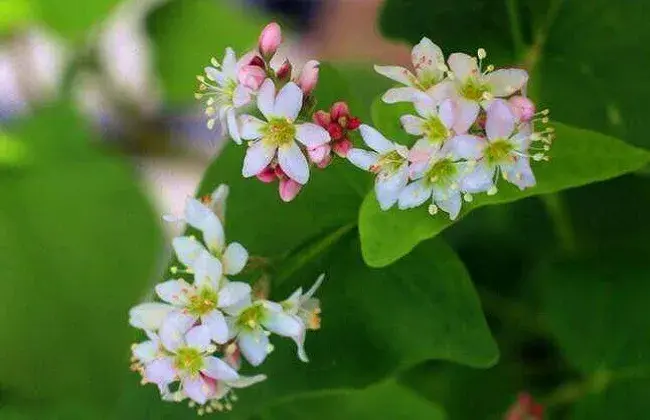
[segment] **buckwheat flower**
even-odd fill
[[[431,198],[430,214],[435,214],[439,208],[447,213],[451,220],[456,220],[462,205],[461,181],[468,171],[467,159],[480,159],[482,148],[482,141],[474,136],[465,135],[455,137],[448,141],[439,149],[434,152],[426,166],[412,172],[411,176],[415,181],[406,186],[402,191],[399,197],[398,208],[403,209],[418,207]]]
[[[211,339],[219,344],[227,343],[229,335],[228,327],[222,310],[249,298],[251,291],[250,286],[246,283],[229,281],[222,276],[221,264],[215,257],[205,251],[189,266],[194,275],[193,285],[182,279],[173,279],[156,285],[155,290],[159,298],[175,308],[166,319],[172,316],[181,317],[187,322],[192,324],[200,320],[208,329]],[[160,329],[162,335],[165,324]]]
[[[411,56],[415,74],[405,68],[397,66],[374,66],[376,72],[406,86],[393,88],[385,93],[382,98],[385,103],[406,102],[412,101],[422,92],[437,100],[442,100],[448,95],[449,83],[444,80],[447,68],[445,64],[444,56],[440,48],[425,36],[412,50]]]
[[[207,327],[202,325],[193,327],[189,324],[168,319],[173,325],[161,331],[160,339],[167,354],[160,356],[146,364],[144,371],[144,379],[163,388],[176,381],[181,381],[181,392],[199,404],[205,404],[213,392],[209,379],[216,381],[236,381],[239,377],[238,373],[224,361],[211,355],[216,350],[210,339],[210,333]]]
[[[358,167],[376,174],[375,189],[376,196],[382,210],[387,210],[397,202],[399,195],[408,182],[408,149],[404,146],[393,142],[387,139],[375,129],[363,123],[359,128],[364,141],[373,151],[354,148],[349,151],[347,157],[349,161]]]
[[[237,62],[235,54],[231,48],[227,48],[221,65],[216,59],[211,60],[213,65],[205,68],[206,77],[198,76],[199,83],[199,91],[196,95],[197,99],[205,99],[206,107],[206,115],[208,115],[208,127],[212,128],[218,118],[221,125],[222,135],[229,134],[236,143],[241,144],[241,139],[237,119],[237,109],[249,104],[253,97],[254,89],[239,82],[239,69],[249,62]],[[254,80],[254,75],[245,80]]]
[[[281,304],[265,300],[259,300],[254,302],[247,302],[225,310],[231,315],[227,318],[230,334],[230,338],[234,338],[243,356],[254,366],[259,366],[273,349],[268,336],[271,332],[286,337],[297,337],[303,329],[302,323],[293,316],[285,313]]]
[[[535,185],[536,181],[530,166],[528,150],[531,144],[532,136],[530,124],[517,124],[517,119],[505,100],[494,100],[487,110],[486,128],[486,138],[482,143],[482,159],[476,162],[474,170],[463,179],[463,188],[468,192],[479,192],[486,191],[490,194],[496,193],[496,184],[500,172],[504,179],[518,187],[522,190]],[[544,157],[535,153],[534,158],[540,160]]]
[[[129,310],[129,324],[133,327],[147,331],[154,331],[159,329],[164,319],[174,308],[162,303],[150,302],[137,305]]]
[[[487,102],[496,97],[507,97],[522,89],[528,81],[528,75],[525,70],[512,68],[493,71],[493,66],[488,66],[484,73],[481,68],[482,60],[485,56],[485,50],[479,50],[480,62],[474,57],[461,53],[455,53],[450,55],[448,63],[453,75],[453,92],[458,101],[459,110],[458,115],[460,123],[469,127],[476,119],[479,112],[480,104]]]
[[[199,201],[190,197],[186,202],[184,219],[189,225],[201,231],[203,240],[209,252],[221,261],[223,273],[227,275],[236,275],[244,268],[248,260],[248,252],[241,244],[234,242],[226,245],[225,235],[222,222],[211,209]],[[196,258],[203,253],[204,247],[200,242],[190,237],[182,236],[174,239],[172,243],[179,260],[188,267],[192,267]]]
[[[509,409],[505,415],[504,420],[544,420],[544,413],[545,409],[543,405],[534,400],[530,394],[524,392],[519,394],[517,400]]]
[[[309,360],[304,348],[304,344],[307,330],[316,330],[320,328],[320,314],[321,312],[319,299],[312,297],[324,281],[325,275],[321,274],[312,287],[306,293],[302,293],[302,287],[298,288],[290,297],[281,303],[282,307],[286,313],[295,317],[301,322],[302,326],[300,333],[292,338],[296,342],[298,349],[298,356],[301,361],[308,362]]]
[[[242,116],[242,138],[255,141],[250,143],[244,161],[242,173],[245,178],[255,176],[265,168],[277,157],[277,162],[286,175],[300,184],[306,184],[309,178],[309,167],[305,156],[295,140],[307,147],[314,147],[330,142],[330,137],[326,130],[313,123],[295,123],[303,104],[303,93],[296,83],[288,82],[277,94],[273,80],[267,79],[260,89],[257,99],[257,104],[266,121],[261,120],[249,115]]]

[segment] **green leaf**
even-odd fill
[[[504,181],[501,182],[498,194],[491,196],[483,195],[475,197],[473,203],[465,203],[460,218],[480,206],[510,202],[531,196],[551,193],[611,178],[640,169],[650,161],[650,154],[640,149],[635,148],[609,136],[560,124],[554,122],[557,138],[550,153],[551,162],[533,163],[533,170],[537,179],[537,186],[521,191]],[[409,252],[421,241],[435,236],[453,223],[443,213],[433,216],[429,215],[424,207],[403,211],[395,208],[385,212],[380,209],[372,192],[365,199],[360,212],[359,223],[364,258],[370,266],[379,267],[390,264]]]
[[[119,2],[119,0],[97,0],[78,2],[74,0],[59,0],[55,1],[47,0],[29,0],[32,4],[36,14],[49,28],[56,31],[61,35],[74,41],[82,42],[84,38],[92,28],[99,30],[98,26],[101,22],[113,9]]]
[[[15,30],[25,27],[33,21],[34,15],[34,10],[29,0],[5,0],[0,3],[0,36],[10,33]]]
[[[403,102],[389,105],[383,102],[380,97],[376,97],[373,102],[371,107],[372,119],[375,128],[381,132],[387,138],[391,140],[410,147],[415,142],[416,137],[409,135],[404,129],[401,124],[399,117],[408,114],[415,114],[414,106],[410,103]]]
[[[33,158],[29,165],[10,172],[0,172],[0,188],[3,193],[3,203],[0,207],[0,304],[0,342],[6,343],[0,363],[0,384],[9,392],[28,400],[34,399],[109,403],[115,398],[127,369],[129,346],[132,341],[132,330],[127,323],[127,311],[139,299],[154,272],[161,246],[161,236],[157,220],[144,196],[134,182],[132,171],[120,161],[101,152],[92,145],[90,135],[71,110],[64,103],[41,110],[11,133],[15,138],[29,143]]]
[[[251,8],[236,8],[231,2],[200,0],[173,0],[164,3],[154,10],[147,19],[147,28],[153,42],[156,66],[163,85],[165,98],[167,102],[173,105],[190,103],[194,101],[193,93],[197,89],[196,75],[202,74],[204,67],[210,65],[210,60],[213,56],[221,63],[227,46],[234,48],[238,58],[251,49],[255,48],[259,34],[264,25],[264,20]]]
[[[649,4],[644,1],[611,2],[606,0],[594,0],[587,9],[580,0],[548,0],[539,2],[475,0],[465,0],[441,4],[427,0],[387,0],[381,18],[381,30],[389,37],[405,39],[414,45],[425,35],[440,45],[447,54],[456,51],[474,53],[479,46],[488,49],[488,60],[497,64],[521,64],[533,72],[531,92],[542,107],[549,107],[555,119],[574,125],[616,136],[636,145],[650,147],[644,108],[639,106],[650,96],[650,85],[641,82],[650,63],[650,32],[644,29]],[[625,57],[623,63],[610,57]]]
[[[540,267],[533,277],[541,292],[543,312],[552,333],[569,363],[584,375],[584,382],[575,386],[570,386],[557,393],[555,399],[567,402],[578,399],[574,418],[607,419],[621,417],[617,415],[624,407],[627,418],[644,418],[631,414],[646,412],[650,406],[647,399],[650,380],[650,337],[642,332],[650,329],[650,318],[645,316],[647,303],[650,298],[650,287],[646,281],[650,275],[650,270],[645,262],[645,253],[638,255],[607,254],[553,262]]]
[[[339,391],[320,396],[316,396],[296,399],[273,408],[264,413],[262,417],[264,420],[281,419],[302,419],[307,418],[316,420],[325,419],[355,420],[385,418],[389,419],[436,420],[442,420],[446,418],[442,409],[436,405],[421,398],[407,388],[391,381],[362,390]]]

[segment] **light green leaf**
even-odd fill
[[[132,330],[127,323],[127,309],[138,301],[154,273],[161,246],[161,237],[156,217],[134,180],[130,168],[96,149],[83,125],[65,104],[39,111],[11,134],[17,139],[28,142],[34,159],[29,165],[10,172],[0,172],[0,189],[3,195],[0,216],[0,341],[5,344],[0,362],[1,385],[8,393],[28,399],[110,403],[116,396],[127,368],[129,346],[132,341]]]
[[[163,85],[165,98],[169,104],[186,104],[195,101],[193,94],[197,88],[196,75],[202,74],[204,67],[210,65],[210,60],[213,56],[221,63],[227,46],[234,48],[238,58],[255,47],[259,34],[264,25],[264,20],[251,8],[237,8],[232,2],[197,0],[173,0],[164,3],[154,10],[147,19],[147,27],[153,43],[156,66]]]
[[[630,146],[614,138],[601,134],[560,124],[554,122],[557,138],[550,153],[551,162],[533,163],[533,170],[537,179],[537,186],[521,191],[502,180],[497,194],[493,196],[481,195],[475,197],[473,203],[465,203],[460,218],[480,206],[512,202],[526,197],[550,193],[612,178],[641,168],[650,161],[650,153]],[[365,199],[360,212],[359,223],[364,258],[370,266],[381,267],[392,263],[406,254],[421,241],[435,236],[453,223],[443,214],[432,216],[428,214],[425,207],[403,211],[395,208],[385,212],[380,209],[372,192]]]
[[[299,398],[272,408],[262,415],[263,420],[282,419],[292,419],[301,420],[307,418],[315,420],[324,419],[330,420],[334,418],[342,420],[378,419],[441,420],[446,418],[442,409],[436,405],[421,398],[411,390],[390,380],[363,390],[338,391],[319,396],[312,396],[304,398]]]
[[[32,22],[34,18],[34,12],[33,7],[29,0],[3,0],[0,4],[0,35],[4,35],[10,33],[14,30],[22,28]]]
[[[30,0],[36,15],[51,29],[57,32],[61,35],[74,41],[82,42],[90,30],[95,26],[96,30],[100,29],[98,26],[110,13],[119,2],[119,0],[94,0],[90,1],[60,0],[55,1],[47,0]]]

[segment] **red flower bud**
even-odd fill
[[[291,63],[287,60],[285,60],[281,67],[280,67],[276,73],[277,78],[282,81],[284,81],[290,79],[292,71],[292,67]]]
[[[340,101],[333,104],[330,112],[332,120],[337,121],[341,118],[345,118],[349,117],[349,108],[347,102]]]
[[[259,67],[263,69],[265,69],[265,64],[262,58],[256,55],[250,60],[249,65]]]
[[[343,130],[339,124],[332,122],[327,126],[327,130],[332,140],[340,140],[343,135]]]
[[[320,110],[314,113],[312,118],[314,122],[315,123],[320,126],[327,129],[327,128],[331,122],[331,119],[330,114],[322,110]]]

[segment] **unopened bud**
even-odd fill
[[[284,178],[280,180],[279,187],[279,194],[281,199],[285,202],[289,202],[293,200],[297,196],[301,189],[302,185],[292,179],[288,178]]]
[[[262,31],[260,35],[258,44],[260,53],[267,59],[274,55],[282,41],[282,37],[281,28],[276,22],[272,22],[267,25]]]
[[[527,122],[531,120],[535,114],[535,105],[531,100],[526,97],[522,96],[512,96],[508,101],[509,106],[517,119],[522,122]]]
[[[332,120],[337,121],[341,118],[345,118],[349,117],[349,108],[347,102],[340,101],[333,104],[331,108],[330,113]]]
[[[304,65],[297,83],[303,91],[305,95],[309,95],[313,91],[316,86],[318,82],[319,74],[319,62],[315,60],[310,60]]]

